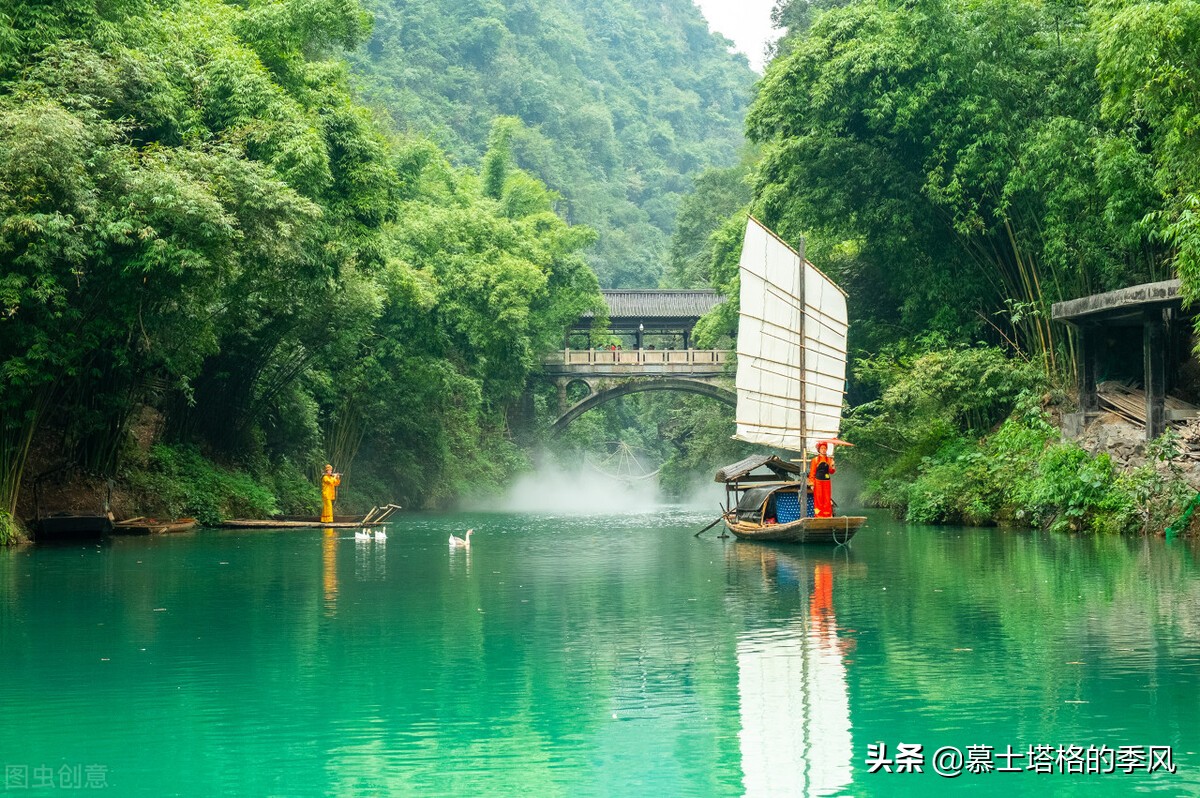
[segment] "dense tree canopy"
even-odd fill
[[[506,423],[542,350],[557,346],[564,327],[598,302],[596,278],[578,254],[595,240],[590,229],[570,226],[552,212],[558,197],[499,152],[493,155],[500,177],[457,169],[427,140],[394,137],[352,98],[342,50],[363,40],[370,20],[353,1],[331,0],[63,3],[23,1],[0,19],[0,471],[0,509],[15,509],[28,452],[38,438],[61,439],[63,455],[96,472],[114,473],[132,420],[145,407],[163,416],[168,441],[201,446],[215,457],[249,464],[298,463],[308,468],[330,456],[349,466],[369,425],[373,442],[364,460],[382,489],[416,495],[423,501],[445,497],[461,486],[442,476],[475,473],[484,481],[517,456]]]
[[[987,334],[1041,360],[1049,373],[1062,373],[1070,356],[1062,328],[1048,321],[1050,302],[1171,275],[1174,267],[1190,283],[1194,174],[1191,88],[1196,78],[1187,9],[1167,3],[1104,2],[1056,4],[931,0],[911,4],[781,2],[775,18],[791,27],[757,92],[748,120],[748,135],[763,146],[751,211],[787,238],[808,237],[808,252],[850,289],[857,344],[870,350],[934,330],[963,341]],[[731,289],[737,248],[714,248],[709,272],[721,288]]]
[[[782,0],[774,16],[788,30],[754,95],[743,144],[739,132],[753,74],[688,3],[389,0],[16,0],[0,9],[0,510],[15,509],[31,451],[109,475],[131,464],[165,473],[203,456],[269,475],[298,475],[328,458],[357,469],[357,490],[428,504],[501,479],[524,458],[513,438],[517,419],[537,410],[528,390],[542,354],[559,346],[563,330],[585,310],[600,310],[598,286],[712,285],[733,297],[744,216],[751,212],[790,241],[806,237],[808,255],[850,291],[853,357],[865,365],[851,398],[879,408],[892,401],[917,431],[931,428],[896,399],[907,364],[943,362],[926,350],[945,348],[958,366],[993,362],[997,354],[970,349],[981,338],[1032,364],[1051,388],[1071,369],[1066,329],[1048,320],[1051,301],[1179,274],[1190,298],[1200,294],[1200,176],[1197,129],[1200,11],[1181,0],[916,0]],[[687,470],[729,453],[722,413],[698,400],[677,407],[641,399],[582,425],[570,443],[627,429],[670,462],[664,474],[680,488]],[[728,302],[696,331],[700,345],[721,343],[736,329],[737,303]],[[979,429],[973,425],[920,441],[922,458]],[[140,424],[170,449],[147,453],[128,433]],[[1007,388],[978,424],[996,422],[1021,391]]]

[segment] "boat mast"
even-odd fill
[[[806,300],[806,246],[803,236],[798,243],[798,248],[800,276],[800,339],[800,416],[801,462],[804,473],[801,478],[806,484],[808,471],[807,458],[807,432],[808,426],[805,402],[807,382],[806,331],[807,305]],[[807,503],[802,504],[802,510]]]

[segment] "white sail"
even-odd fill
[[[838,437],[845,380],[848,319],[845,293],[810,263],[753,218],[748,219],[740,264],[740,314],[738,338],[736,440],[798,452],[814,449],[818,440]]]

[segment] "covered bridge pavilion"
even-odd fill
[[[713,290],[618,289],[601,291],[608,306],[610,336],[619,340],[623,348],[690,349],[693,329],[699,318],[725,300]],[[608,341],[593,341],[592,323],[594,315],[589,312],[579,320],[568,334],[566,344],[570,349],[590,349],[597,345],[604,346]]]
[[[1097,383],[1107,378],[1140,383],[1145,395],[1145,427],[1147,441],[1162,434],[1171,418],[1166,406],[1166,395],[1179,384],[1180,367],[1191,359],[1191,314],[1184,312],[1179,279],[1139,285],[1052,304],[1052,320],[1070,325],[1075,331],[1079,413],[1064,417],[1064,432],[1077,434],[1100,412]]]

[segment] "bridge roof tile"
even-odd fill
[[[697,319],[725,300],[713,290],[675,290],[621,289],[601,291],[609,307],[610,319],[664,318]],[[592,317],[589,312],[584,318]]]

